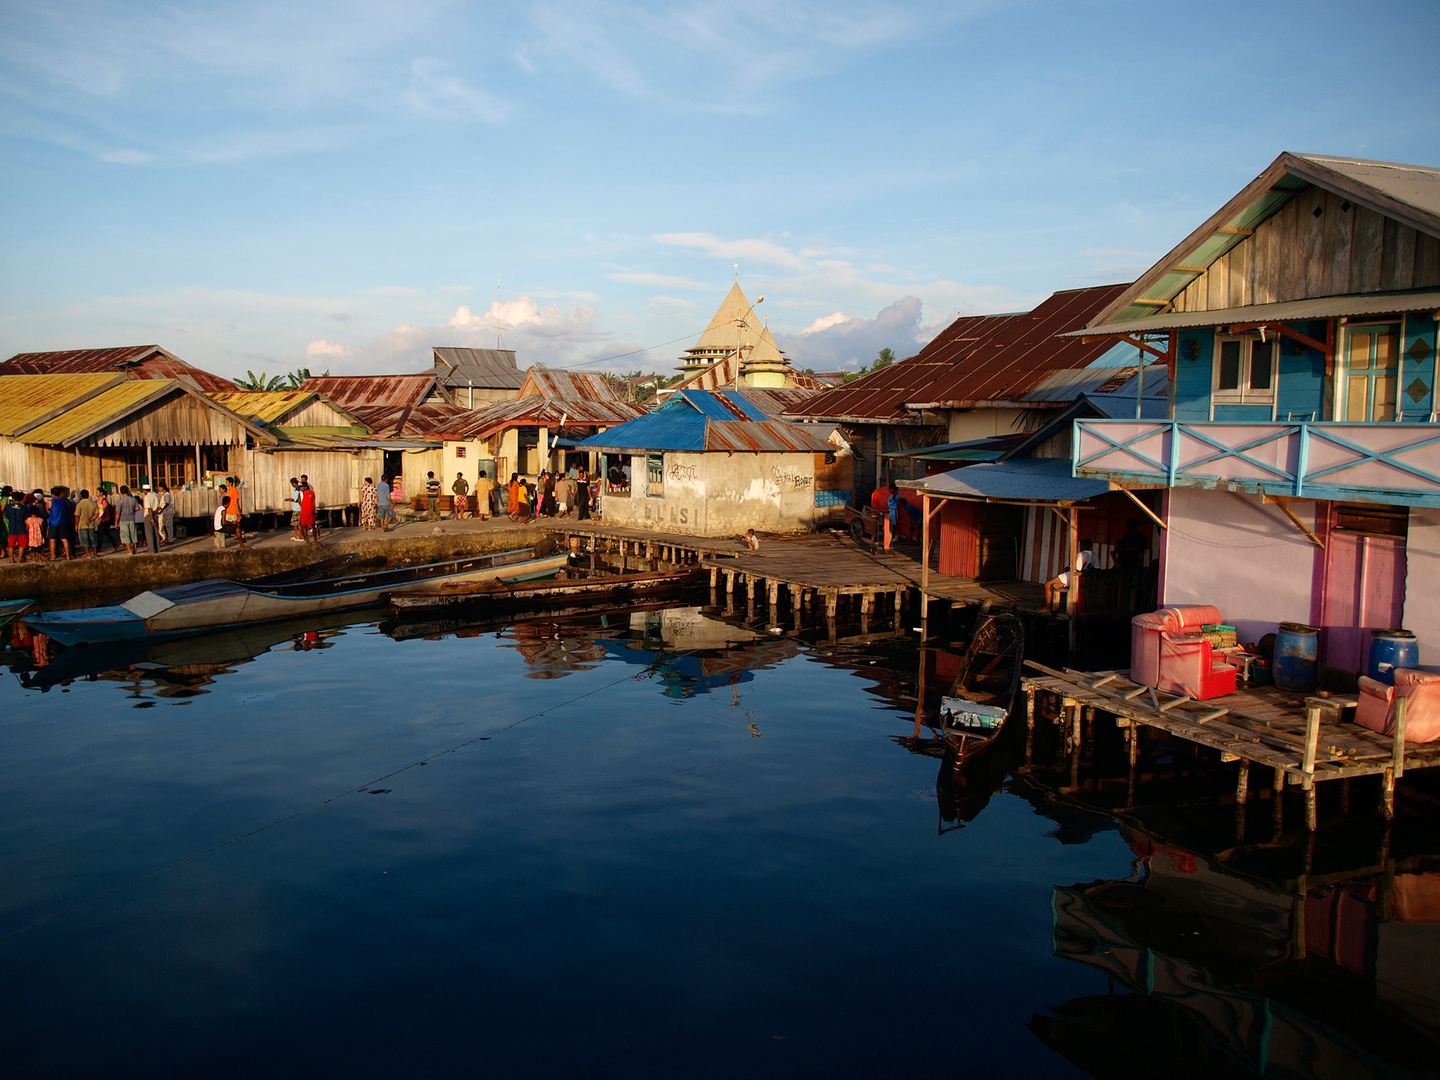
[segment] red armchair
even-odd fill
[[[1156,612],[1138,615],[1132,619],[1132,655],[1131,676],[1136,682],[1203,700],[1232,693],[1236,690],[1237,668],[1214,659],[1211,644],[1198,632],[1201,625],[1221,623],[1220,611],[1210,605],[1186,605],[1163,608]]]
[[[1381,734],[1393,736],[1395,728],[1396,700],[1406,698],[1405,742],[1410,743],[1425,743],[1440,739],[1440,674],[1416,669],[1397,668],[1394,672],[1395,682],[1393,686],[1362,676],[1359,680],[1360,694],[1356,712],[1356,722]]]

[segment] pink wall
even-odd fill
[[[1241,642],[1254,641],[1267,632],[1274,632],[1281,621],[1309,623],[1316,549],[1276,505],[1264,505],[1258,495],[1178,487],[1169,491],[1161,605],[1208,603],[1219,608],[1226,623],[1236,625]],[[1301,520],[1314,527],[1315,504],[1298,503],[1293,507]]]
[[[1409,519],[1407,545],[1407,571],[1403,626],[1416,634],[1419,640],[1421,667],[1440,672],[1440,510],[1429,508],[1411,508]]]

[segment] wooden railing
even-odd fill
[[[1440,426],[1431,424],[1269,423],[1190,423],[1175,421],[1076,420],[1073,460],[1075,476],[1146,486],[1215,488],[1298,498],[1381,501],[1405,505],[1440,506]]]

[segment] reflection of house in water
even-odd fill
[[[532,678],[559,678],[574,671],[587,670],[607,657],[651,671],[664,684],[667,697],[689,697],[717,687],[748,681],[754,669],[772,666],[799,653],[794,640],[767,638],[753,630],[708,617],[697,607],[679,607],[571,620],[524,623],[508,627],[503,633],[524,656]]]
[[[1440,951],[1440,874],[1403,874],[1357,879],[1321,894],[1286,895],[1219,870],[1190,852],[1162,846],[1139,832],[1121,830],[1139,860],[1139,877],[1053,890],[1054,953],[1099,969],[1111,979],[1110,995],[1074,999],[1032,1019],[1031,1030],[1060,1054],[1095,1075],[1146,1075],[1136,1064],[1150,1061],[1172,1076],[1260,1075],[1311,1077],[1428,1075],[1440,1029],[1440,987],[1432,977]]]
[[[329,648],[343,627],[354,621],[353,611],[303,619],[241,626],[220,632],[151,642],[142,640],[103,643],[82,648],[37,648],[34,643],[45,636],[16,633],[17,649],[27,649],[34,662],[27,666],[20,651],[10,653],[9,664],[17,669],[22,686],[43,691],[81,679],[123,683],[136,692],[159,698],[182,698],[202,695],[217,678],[269,651],[309,651]]]

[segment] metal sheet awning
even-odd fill
[[[1014,502],[1052,502],[1058,504],[1074,503],[1107,493],[1111,488],[1108,481],[1073,477],[1071,461],[1064,459],[1022,459],[998,463],[982,463],[912,481],[897,481],[898,486],[915,490],[919,494],[942,498],[959,498]]]
[[[948,443],[912,449],[904,449],[884,452],[881,456],[887,458],[902,458],[932,461],[995,461],[1006,451],[1020,445],[1029,435],[1022,432],[959,442]]]
[[[1414,290],[1413,291],[1335,296],[1207,311],[1165,313],[1071,331],[1058,335],[1062,337],[1092,337],[1232,325],[1273,324],[1351,316],[1366,316],[1440,310],[1440,290]]]

